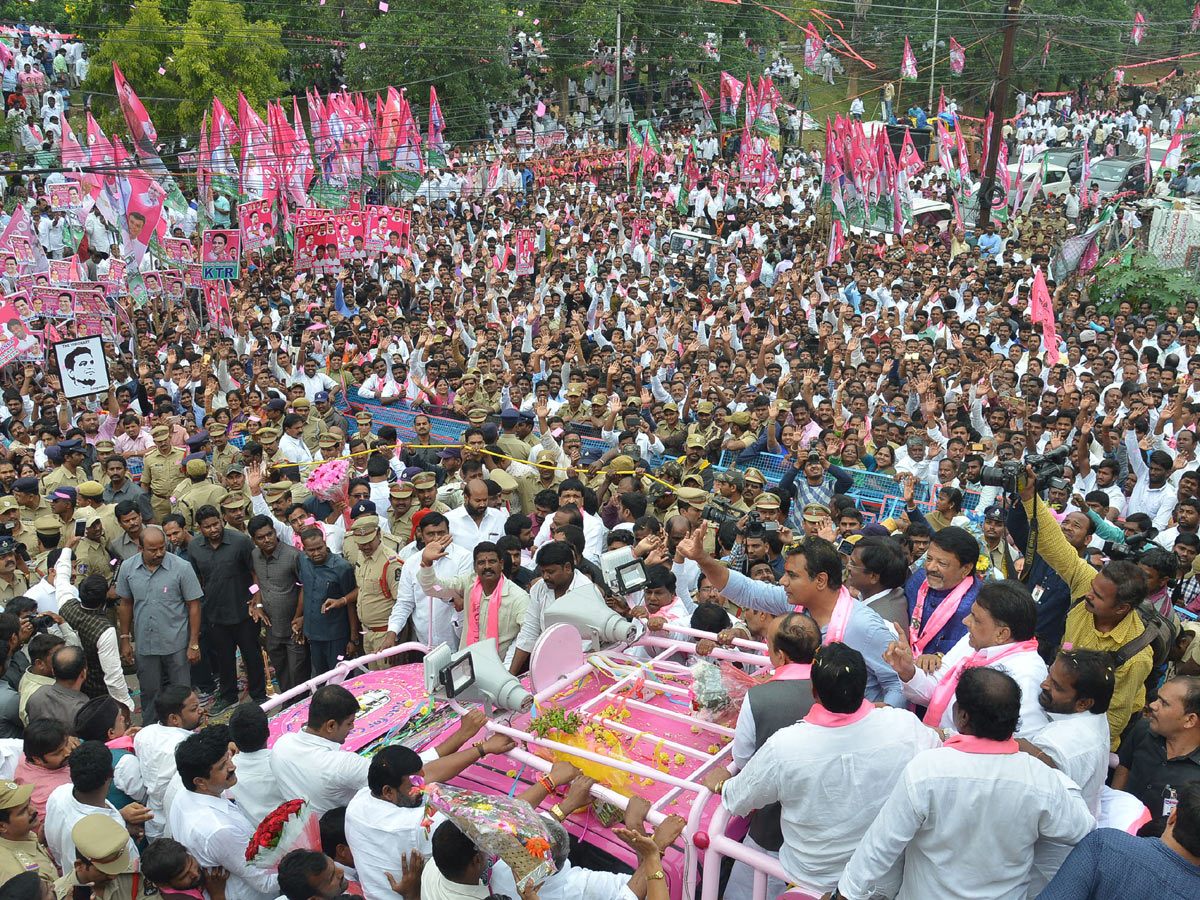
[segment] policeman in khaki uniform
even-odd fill
[[[0,781],[0,810],[6,811],[8,821],[0,824],[0,884],[28,871],[34,871],[43,882],[53,884],[58,878],[56,866],[40,843],[35,832],[42,823],[31,801],[34,785],[18,783],[5,779]]]
[[[20,517],[18,504],[12,496],[2,496],[0,500],[0,523],[12,528],[11,536],[16,542],[24,546],[28,557],[35,555],[37,551],[36,535],[31,526],[24,523]]]
[[[102,523],[104,538],[101,543],[105,545],[119,537],[122,532],[116,519],[115,512],[115,504],[103,502],[104,485],[97,481],[88,481],[81,484],[78,489],[80,511],[90,510]]]
[[[313,411],[312,403],[305,397],[298,397],[292,403],[292,407],[296,414],[305,419],[300,436],[302,441],[311,453],[316,453],[319,446],[319,439],[322,434],[328,431],[328,427],[324,420]]]
[[[103,439],[96,442],[94,446],[98,463],[94,468],[94,474],[103,487],[107,487],[109,483],[109,478],[103,470],[104,468],[103,461],[115,454],[115,442],[109,439]]]
[[[471,409],[467,414],[467,419],[470,424],[476,428],[480,427],[487,421],[488,415],[487,409],[477,406]]]
[[[61,532],[62,521],[55,515],[46,515],[36,519],[32,526],[38,537],[38,553],[28,564],[33,582],[45,577],[48,570],[47,559],[50,550],[63,545],[61,538]]]
[[[713,421],[714,406],[712,402],[706,400],[699,402],[696,406],[697,421],[688,426],[688,435],[698,435],[703,438],[704,446],[707,452],[708,446],[719,440],[723,434],[722,429]]]
[[[37,478],[31,476],[15,480],[12,485],[13,495],[20,508],[20,518],[23,523],[30,525],[38,518],[50,514],[52,510],[47,500],[41,495],[39,482]]]
[[[146,896],[146,880],[139,870],[138,862],[132,859],[128,848],[129,834],[123,826],[103,812],[84,816],[72,828],[71,839],[75,846],[77,857],[73,866],[65,865],[65,874],[53,883],[56,900],[72,897],[77,886],[90,885],[92,900],[143,900]]]
[[[279,440],[282,433],[277,429],[269,426],[258,429],[254,437],[262,445],[263,453],[263,461],[268,468],[281,463],[292,464],[280,454]]]
[[[528,509],[530,515],[534,509],[534,497],[543,490],[557,490],[559,483],[565,479],[564,473],[555,468],[558,460],[558,453],[550,449],[542,449],[537,456],[537,465],[532,472],[525,473],[517,478],[519,492],[523,509]]]
[[[240,450],[228,442],[228,435],[218,428],[212,435],[212,443],[210,461],[212,470],[218,479],[224,479],[231,467],[239,462],[241,458]]]
[[[749,467],[743,471],[743,497],[747,504],[753,505],[757,499],[766,490],[767,480],[761,471],[754,467]]]
[[[436,476],[433,472],[425,471],[413,476],[412,481],[413,488],[419,504],[418,511],[423,508],[444,514],[451,509],[446,504],[437,499],[437,481]]]
[[[223,477],[225,488],[228,494],[235,494],[244,497],[248,504],[250,500],[250,491],[245,479],[245,467],[240,461],[232,464],[225,470]]]
[[[186,484],[177,488],[176,499],[176,509],[184,517],[187,529],[194,532],[196,523],[195,518],[196,512],[205,505],[211,505],[219,508],[220,504],[227,492],[225,488],[208,480],[209,468],[202,452],[189,455],[185,462],[185,473],[189,480]]]
[[[75,486],[90,478],[90,472],[83,465],[84,455],[80,447],[81,442],[77,440],[67,440],[46,449],[47,459],[58,463],[57,467],[43,477],[42,483],[43,491],[48,494],[60,486]]]
[[[743,497],[744,483],[744,477],[739,471],[730,469],[719,473],[715,478],[715,488],[717,493],[730,504],[733,508],[743,512],[748,512],[750,507]]]
[[[706,490],[711,489],[714,478],[714,472],[709,461],[704,456],[705,441],[701,435],[691,433],[686,440],[685,449],[685,455],[677,460],[681,468],[681,477],[685,478],[690,475],[700,478],[703,486]]]
[[[582,385],[576,383],[568,387],[566,392],[567,402],[557,410],[557,414],[567,423],[591,423],[591,406],[583,402],[584,389]]]
[[[357,436],[369,441],[373,440],[373,435],[371,431],[371,426],[373,421],[373,417],[371,413],[366,411],[361,411],[355,415],[358,430],[355,435],[350,435],[346,438]]]
[[[479,393],[483,395],[484,401],[477,404],[492,414],[499,414],[501,407],[501,393],[496,375],[489,371],[485,371],[481,377],[481,389]]]
[[[321,460],[331,460],[343,455],[345,446],[343,438],[331,432],[323,432],[318,439],[318,447],[316,454]]]
[[[250,517],[248,511],[251,502],[248,494],[234,493],[230,492],[225,494],[220,503],[220,511],[225,525],[235,530],[247,533],[247,525]]]
[[[685,514],[685,509],[702,510],[709,499],[709,494],[701,488],[693,486],[684,486],[679,488],[676,495],[679,514]],[[716,548],[716,529],[710,526],[707,530],[704,540],[704,549],[710,554],[714,553]]]
[[[676,454],[682,453],[688,432],[688,427],[678,415],[678,406],[673,402],[666,402],[662,408],[662,416],[657,425],[656,434],[663,443],[667,453]]]
[[[5,603],[15,597],[24,595],[29,586],[29,582],[24,573],[17,569],[17,556],[19,545],[12,537],[4,536],[0,538],[0,601]]]
[[[287,509],[293,504],[292,493],[293,482],[284,481],[263,484],[261,489],[266,501],[272,512],[279,521],[283,522],[287,520]]]
[[[182,467],[186,454],[185,450],[171,446],[171,429],[165,425],[158,425],[151,430],[151,436],[156,446],[144,455],[141,485],[151,495],[151,504],[158,522],[171,513],[176,487],[184,478]]]
[[[59,522],[61,536],[59,547],[65,546],[67,541],[73,536],[76,519],[81,518],[78,511],[78,492],[75,487],[63,485],[57,488],[48,496],[53,515]]]
[[[110,584],[113,578],[114,571],[107,545],[109,540],[102,517],[94,509],[82,507],[75,518],[85,521],[85,534],[76,546],[73,553],[73,562],[76,572],[80,578],[95,574],[102,575]]]
[[[363,515],[353,521],[347,543],[356,545],[353,563],[358,587],[357,611],[363,630],[363,650],[366,655],[384,649],[388,619],[395,602],[398,582],[403,562],[397,555],[402,545],[390,535],[384,534],[376,515]],[[383,669],[391,664],[387,661],[377,661],[369,664],[370,669]]]
[[[412,529],[412,520],[418,508],[415,502],[413,485],[409,482],[399,482],[391,486],[389,490],[389,509],[387,514],[391,533],[395,536],[402,546],[409,542]]]

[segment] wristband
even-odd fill
[[[487,754],[483,747],[483,742],[479,741],[472,744],[473,749],[477,750],[479,754],[479,759],[482,760]]]
[[[544,788],[549,794],[553,794],[558,788],[548,774],[544,774],[538,780],[538,784]]]

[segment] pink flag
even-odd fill
[[[823,40],[812,22],[807,22],[804,58],[804,68],[811,72],[816,72],[824,46]]]
[[[1171,141],[1162,162],[1162,170],[1168,169],[1173,170],[1179,168],[1181,160],[1182,131],[1176,129],[1172,136]]]
[[[1198,2],[1193,12],[1189,30],[1190,32],[1195,33],[1200,25],[1200,2]]]
[[[135,170],[128,175],[129,193],[122,230],[124,251],[122,255],[136,267],[140,265],[151,238],[161,222],[165,190],[155,181],[143,173]]]
[[[115,83],[118,99],[137,152],[141,155],[158,157],[157,146],[157,133],[144,106],[122,74],[115,61],[113,65]]]
[[[63,168],[72,168],[79,166],[86,165],[88,161],[88,154],[78,141],[67,118],[63,116],[62,125],[62,137],[61,156]]]
[[[1146,33],[1146,28],[1145,19],[1139,11],[1135,16],[1131,35],[1133,43],[1138,46]]]
[[[911,48],[907,35],[905,38],[901,69],[901,76],[906,79],[913,80],[917,79],[918,75],[918,71],[916,59]]]
[[[1083,159],[1080,182],[1081,192],[1081,206],[1085,208],[1089,206],[1089,188],[1091,177],[1091,167],[1089,145],[1089,141],[1084,141],[1083,152]]]
[[[438,100],[435,87],[430,85],[430,108],[428,145],[431,150],[444,151],[444,141],[443,134],[445,126],[445,121]],[[545,104],[539,101],[537,113],[539,117],[545,115]]]
[[[951,71],[954,75],[961,76],[965,65],[965,50],[952,36],[950,39],[950,65]]]
[[[712,109],[713,101],[698,80],[696,85],[708,122],[708,128],[713,127]]]
[[[920,156],[916,150],[909,131],[906,126],[899,163],[909,178],[913,177],[923,169],[923,163]]]
[[[1044,69],[1048,60],[1052,38],[1052,37],[1048,31],[1046,43],[1045,43],[1042,56],[1041,64]]]
[[[14,60],[14,55],[11,49],[6,44],[0,43],[0,65],[7,66],[8,62]]]
[[[1051,366],[1057,365],[1060,356],[1052,301],[1040,266],[1036,271],[1031,293],[1031,318],[1034,323],[1042,325],[1043,347],[1046,353],[1046,361]]]
[[[1008,154],[1008,148],[1006,143],[1002,141],[998,150],[997,173],[998,179],[1003,192],[1004,206],[1007,206],[1007,197],[1011,187],[1011,177],[1007,168]],[[998,206],[993,200],[993,207]]]

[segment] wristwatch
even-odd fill
[[[200,646],[197,644],[191,644],[193,645],[189,645],[188,649],[196,651],[200,651]]]
[[[650,880],[661,880],[665,878],[664,870],[660,869],[656,872],[648,875],[647,878]]]

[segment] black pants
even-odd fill
[[[252,699],[259,702],[266,700],[265,668],[258,639],[259,625],[251,620],[247,619],[237,624],[211,624],[210,636],[219,682],[220,699],[232,702],[238,701],[237,682],[236,653],[240,648],[247,674],[249,693]]]

